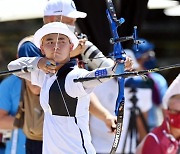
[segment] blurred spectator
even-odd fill
[[[24,87],[22,103],[24,103],[23,108],[24,106],[24,119],[23,132],[25,133],[26,139],[26,154],[41,154],[42,152],[42,144],[43,126],[44,114],[41,106],[39,101],[40,87],[31,84],[31,82],[27,80],[21,79],[22,80],[22,84]],[[28,36],[21,40],[18,46],[18,57],[42,57],[41,51],[32,43],[33,37],[34,36]]]
[[[21,154],[25,153],[29,154],[24,150],[30,146],[26,145],[25,147],[25,136],[23,132],[24,131],[27,137],[32,139],[33,137],[37,135],[37,131],[40,131],[40,140],[42,140],[42,126],[40,129],[39,126],[42,125],[43,120],[42,118],[40,123],[40,121],[37,121],[37,123],[34,122],[34,118],[39,118],[38,114],[42,111],[38,111],[38,113],[36,113],[39,108],[38,106],[40,106],[39,102],[39,98],[38,87],[33,86],[28,82],[24,83],[21,79],[13,75],[10,75],[1,82],[0,87],[0,128],[3,129],[8,130],[12,130],[12,136],[8,142],[7,140],[6,147],[6,154]],[[40,55],[39,49],[38,51],[37,48],[33,48],[33,43],[31,43],[32,37],[27,37],[21,41],[18,47],[17,57],[24,57],[31,56],[29,57],[38,56]],[[23,131],[22,130],[22,129],[13,128],[14,118],[18,109],[18,105],[21,100],[24,104],[24,109],[25,113]],[[26,43],[27,43],[31,44],[31,48],[29,45],[29,48],[24,48]],[[32,150],[33,146],[29,148]],[[21,99],[21,95],[23,95],[22,98],[24,99]],[[38,151],[37,147],[35,150]]]
[[[165,112],[165,117],[163,123],[158,127],[153,129],[144,139],[138,147],[136,153],[139,154],[153,154],[151,153],[158,154],[179,154],[180,152],[180,94],[174,94],[176,95],[171,95],[167,102],[167,108]]]
[[[10,139],[6,141],[6,145],[5,154],[25,154],[25,136],[21,129],[14,129],[13,124],[16,113],[17,112],[21,94],[21,80],[17,77],[13,75],[10,75],[1,82],[0,87],[0,129],[6,130],[6,132],[4,132],[4,135],[6,135],[5,133],[10,130],[12,130],[12,135],[8,137],[10,138]]]
[[[148,78],[152,80],[152,85],[149,86],[152,86],[152,96],[153,104],[152,108],[149,113],[148,120],[149,126],[152,128],[159,125],[162,121],[162,112],[160,108],[161,102],[162,104],[162,99],[167,89],[168,85],[166,79],[160,74],[155,72],[147,74]],[[134,52],[139,65],[140,65],[139,69],[141,70],[148,69],[152,69],[156,67],[157,67],[157,60],[155,56],[155,50],[154,52],[155,45],[148,41],[143,38],[142,38],[139,40],[143,42],[142,43],[138,45],[138,51],[136,51],[136,47],[134,44],[132,48]]]
[[[108,129],[104,123],[95,117],[96,116],[91,115],[90,118],[90,129],[92,137],[92,142],[95,148],[97,153],[109,153],[111,149],[114,138],[114,134]],[[118,95],[118,86],[116,78],[111,80],[99,86],[93,91],[96,96],[101,103],[110,113],[114,115],[115,106],[117,97]],[[84,53],[82,53],[83,60],[88,64],[89,69],[93,69],[107,66],[111,66],[113,64],[113,60],[109,58],[106,58],[100,50],[95,46],[93,44],[89,45],[90,44],[87,40],[86,45],[86,49]],[[132,98],[133,94],[134,93],[130,93],[131,89],[131,87],[127,87],[126,89],[125,87],[125,107],[123,125],[123,129],[118,149],[117,148],[117,153],[122,153],[127,131],[128,129],[129,119],[131,115],[130,110],[130,109],[133,105],[130,99]],[[143,87],[137,88],[137,93],[136,95],[138,100],[137,105],[142,111],[145,117],[147,111],[151,108],[151,104],[152,100],[151,97],[152,93],[150,88],[146,88],[145,86]],[[137,114],[137,119],[134,120],[136,121],[137,120],[137,128],[142,139],[146,134],[147,133],[144,129],[141,121],[138,120],[138,116]],[[137,69],[138,65],[134,56],[133,52],[130,50],[126,49],[125,52],[127,52],[127,56],[131,57],[134,63],[134,67]],[[129,145],[130,138],[128,137],[127,143],[125,146],[125,150],[128,154],[129,150],[130,144]],[[133,145],[132,150],[133,151],[135,152],[136,144],[136,139],[134,135],[132,141]],[[144,100],[143,96],[146,95],[146,105],[144,105]],[[140,83],[142,81],[142,77],[137,77]],[[94,54],[94,57],[90,56]],[[111,90],[114,89],[114,91]],[[97,58],[100,57],[102,58]]]

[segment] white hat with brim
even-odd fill
[[[45,25],[41,28],[35,32],[33,41],[35,45],[36,45],[39,49],[42,42],[41,41],[44,36],[49,34],[56,33],[62,34],[68,37],[70,41],[74,44],[73,49],[74,49],[78,46],[79,42],[79,41],[75,35],[67,26],[67,25],[60,22],[51,22],[53,23],[49,23]]]
[[[88,15],[85,12],[77,11],[76,7],[73,0],[49,0],[46,5],[44,9],[44,16],[53,16],[60,15],[72,18],[84,18]]]
[[[74,12],[70,12],[69,14],[63,16],[66,16],[72,18],[84,18],[88,15],[86,13],[78,11],[72,11]]]

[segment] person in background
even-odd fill
[[[160,126],[153,129],[144,139],[140,144],[137,149],[136,154],[149,154],[154,153],[159,154],[163,154],[167,153],[172,154],[179,154],[180,152],[180,95],[178,91],[178,94],[173,95],[173,93],[168,99],[167,104],[167,108],[165,108],[165,116],[163,122]]]
[[[148,122],[151,129],[156,126],[160,125],[160,122],[161,124],[163,118],[162,113],[161,105],[162,103],[162,99],[168,87],[168,85],[166,80],[160,73],[152,72],[154,73],[150,73],[146,76],[152,81],[150,82],[149,83],[150,87],[152,87],[152,96],[153,104],[152,108],[149,112],[148,118]],[[139,68],[140,70],[151,69],[157,67],[157,60],[155,56],[155,50],[154,52],[155,47],[152,43],[143,38],[138,39],[142,42],[142,43],[138,45],[139,50],[137,51],[136,52],[136,47],[134,44],[132,48],[134,52],[135,56],[140,67]]]
[[[90,117],[90,129],[92,137],[92,142],[95,148],[97,153],[105,154],[110,152],[114,138],[114,134],[107,128],[105,124],[96,117],[95,116],[91,114]],[[104,107],[113,115],[115,115],[114,110],[115,110],[115,106],[118,93],[118,85],[116,79],[113,79],[95,88],[93,92],[96,96],[98,100],[101,104]],[[96,69],[97,68],[101,68],[114,65],[113,64],[113,60],[110,58],[106,58],[101,51],[98,50],[98,48],[87,41],[85,45],[86,45],[86,48],[85,52],[81,52],[82,58],[88,66],[90,70]],[[132,104],[130,100],[133,95],[134,94],[130,93],[131,87],[126,87],[125,90],[125,107],[123,125],[123,130],[121,136],[119,145],[117,151],[117,153],[124,153],[123,149],[127,131],[128,130],[128,126],[130,115],[130,109],[132,106]],[[138,98],[137,106],[141,109],[143,114],[146,115],[148,110],[150,109],[152,104],[151,105],[152,100],[151,97],[152,93],[150,88],[137,88],[137,100]],[[130,57],[133,61],[133,67],[135,70],[139,66],[132,51],[128,49],[124,50],[128,57]],[[140,120],[139,122],[137,119],[138,131],[142,139],[145,135],[147,134],[145,132],[144,134],[144,129],[142,124]],[[135,153],[136,146],[135,141],[136,143],[136,138],[133,137],[133,147],[132,149]],[[125,152],[128,153],[129,151],[129,146],[128,142],[125,146]],[[144,105],[144,100],[143,96],[146,95],[146,105]],[[87,45],[87,43],[92,45],[89,48]],[[90,56],[94,54],[94,57]],[[90,57],[92,58],[90,61]],[[141,78],[140,76],[139,82]],[[100,57],[102,58],[97,58]],[[137,118],[138,120],[138,115]]]
[[[22,130],[23,129],[18,129],[13,126],[14,121],[16,113],[17,113],[18,107],[20,101],[22,90],[24,94],[27,88],[23,89],[22,88],[22,81],[20,78],[13,75],[10,75],[1,82],[0,87],[0,129],[8,130],[12,130],[12,136],[11,136],[9,141],[6,142],[6,145],[5,154],[24,154],[26,150],[25,149],[29,146],[25,146],[25,142],[26,138]],[[35,56],[39,56],[40,52],[33,48],[33,42],[31,48],[24,50],[23,42],[22,41],[20,46],[19,44],[17,55],[18,59],[20,57]],[[33,89],[28,82],[28,84],[27,89]],[[25,114],[25,122],[26,124],[26,119],[31,117],[27,117],[27,114]],[[27,37],[24,41],[26,42],[28,40]],[[25,103],[25,107],[27,111],[27,108]],[[34,101],[30,103],[36,103]]]
[[[44,114],[39,101],[40,87],[33,85],[32,85],[30,81],[22,79],[22,83],[24,87],[24,88],[22,100],[24,111],[24,120],[23,131],[26,137],[26,154],[41,154],[42,152],[42,144],[43,128],[43,124]],[[34,56],[38,57],[42,57],[41,51],[32,43],[33,39],[33,36],[29,36],[20,41],[20,42],[18,46],[18,57],[34,57]],[[30,46],[26,46],[26,43],[30,44],[28,45]]]

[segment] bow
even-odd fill
[[[125,60],[126,55],[122,47],[120,42],[126,41],[129,40],[134,39],[134,43],[136,44],[136,48],[138,49],[138,43],[140,43],[136,40],[137,36],[137,32],[136,34],[137,27],[134,27],[134,34],[131,36],[123,37],[119,37],[118,35],[117,28],[122,24],[125,22],[124,18],[117,19],[116,13],[113,5],[112,0],[106,0],[107,7],[106,14],[110,24],[113,38],[110,39],[110,43],[114,44],[113,45],[113,56],[117,63],[117,65],[115,73],[118,74],[123,74],[124,72],[124,62],[121,62],[121,63],[117,60]],[[122,129],[124,110],[124,100],[125,102],[124,93],[124,83],[125,77],[123,76],[120,77],[122,78],[117,78],[117,80],[119,88],[118,88],[119,90],[116,102],[115,110],[115,114],[117,117],[117,121],[115,137],[113,143],[110,153],[110,154],[114,154],[116,151],[119,144]]]
[[[116,61],[120,59],[121,60],[125,60],[125,54],[120,43],[121,42],[117,42],[114,40],[118,40],[119,38],[117,31],[117,29],[123,22],[124,24],[124,19],[122,18],[121,17],[118,21],[115,11],[112,1],[113,0],[106,0],[107,6],[106,14],[108,18],[111,28],[113,38],[111,40],[113,43],[113,55]],[[118,83],[119,87],[119,91],[118,96],[116,101],[115,112],[115,113],[117,117],[117,121],[115,137],[113,143],[110,153],[110,154],[114,154],[116,152],[120,139],[122,127],[124,110],[124,79],[123,77],[121,78],[117,78]],[[118,63],[115,74],[120,74],[124,73],[124,63],[122,62],[123,63],[118,62]],[[113,42],[112,40],[113,40],[115,41]]]
[[[115,11],[112,1],[113,0],[108,0],[106,1],[107,5],[107,9],[106,12],[111,28],[113,39],[112,37],[111,41],[113,44],[113,55],[116,61],[120,59],[121,60],[125,60],[125,54],[121,45],[119,36],[118,35],[117,29],[125,20],[122,18],[121,17],[118,21]],[[110,153],[110,154],[114,154],[116,152],[120,139],[122,129],[124,110],[124,100],[125,102],[124,93],[124,78],[122,77],[117,79],[119,87],[119,91],[118,96],[116,101],[115,112],[117,119],[116,132],[112,147]],[[120,63],[118,61],[118,63],[115,74],[120,74],[124,73],[124,62]]]

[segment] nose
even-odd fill
[[[58,45],[55,45],[54,47],[54,51],[58,50],[59,49]]]

